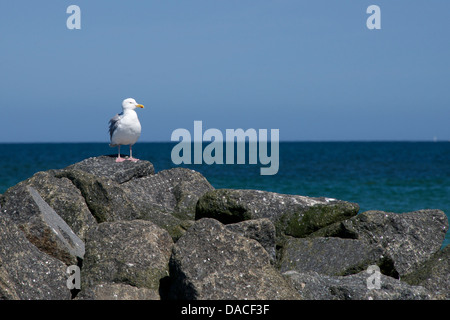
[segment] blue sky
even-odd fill
[[[280,140],[318,141],[360,140],[450,140],[450,3],[444,0],[414,1],[351,0],[347,1],[254,0],[118,1],[3,1],[0,5],[0,142],[108,142],[107,124],[109,119],[121,110],[121,101],[131,96],[147,108],[138,111],[143,129],[140,141],[169,141],[173,130],[183,127],[193,132],[193,120],[202,120],[204,128],[280,129]],[[381,30],[368,30],[366,8],[373,3],[381,8]],[[68,30],[66,9],[73,3],[81,8],[81,30]]]

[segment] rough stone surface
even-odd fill
[[[0,217],[0,300],[6,299],[11,300],[63,300],[70,299],[71,295],[70,291],[66,288],[66,270],[67,266],[62,262],[40,251],[28,241],[23,233],[12,220],[3,214]]]
[[[95,227],[97,223],[91,213],[79,189],[76,188],[68,178],[56,178],[54,169],[43,172],[38,172],[28,179],[17,184],[15,188],[26,185],[35,188],[39,193],[46,203],[52,207],[80,238],[84,240],[84,236],[91,227]]]
[[[129,161],[125,161],[118,163],[115,162],[116,156],[100,156],[86,159],[65,168],[65,170],[80,170],[99,177],[104,177],[114,181],[120,184],[131,180],[155,174],[153,164],[148,161],[142,160],[135,162]]]
[[[366,271],[351,275],[345,276],[325,276],[312,271],[305,273],[300,273],[296,271],[288,271],[282,274],[298,291],[301,296],[306,300],[428,300],[434,298],[432,293],[424,288],[419,286],[412,286],[391,277],[380,274],[380,288],[369,289],[367,285],[367,281],[370,276]]]
[[[237,223],[231,224],[226,225],[226,228],[231,231],[239,234],[245,237],[258,241],[262,245],[269,255],[272,263],[274,263],[276,259],[276,236],[275,227],[269,219],[263,218],[261,219],[249,220]]]
[[[195,210],[198,199],[206,192],[214,189],[208,181],[198,172],[184,168],[175,168],[161,171],[154,175],[124,183],[124,187],[128,189],[131,195],[139,195],[132,199],[137,206],[141,208],[151,208],[156,211],[167,212],[171,212],[176,218],[192,220],[195,218]],[[147,195],[145,197],[139,196],[143,194]]]
[[[299,299],[300,297],[287,283],[271,264],[269,256],[265,249],[256,241],[239,235],[226,229],[223,225],[216,220],[206,218],[198,221],[182,236],[174,246],[170,264],[170,274],[173,279],[172,291],[177,299],[197,299],[202,300],[219,299]]]
[[[56,177],[69,179],[80,191],[86,202],[88,208],[98,223],[140,219],[151,221],[168,231],[175,241],[185,232],[185,220],[194,220],[195,208],[198,198],[207,191],[214,189],[206,179],[198,172],[182,168],[176,168],[162,171],[154,175],[150,168],[154,167],[145,161],[139,161],[135,163],[127,161],[123,162],[128,164],[126,168],[118,167],[118,173],[112,171],[111,162],[115,164],[114,159],[109,157],[91,158],[58,171]],[[93,169],[88,169],[91,164],[95,165]],[[131,169],[134,163],[136,172]],[[105,170],[104,174],[97,173]]]
[[[383,247],[386,255],[392,259],[396,270],[400,276],[413,272],[417,268],[439,250],[445,238],[446,231],[448,230],[448,221],[445,213],[440,210],[422,210],[418,211],[399,214],[380,211],[367,211],[349,219],[335,224],[320,230],[311,236],[334,236],[348,238],[358,239],[369,244]]]
[[[214,189],[210,184],[200,173],[184,168],[175,168],[161,171],[154,175],[130,181],[121,185],[122,189],[128,196],[133,205],[140,214],[140,218],[151,221],[168,231],[174,240],[177,240],[185,231],[190,224],[185,222],[194,219],[196,203],[199,197],[208,191]]]
[[[420,285],[435,293],[436,296],[440,299],[450,300],[450,246],[448,246],[436,253],[418,269],[402,278],[403,281],[413,285]]]
[[[213,218],[218,220],[225,224],[238,222],[246,220],[262,218],[267,218],[273,222],[277,230],[277,234],[285,234],[297,237],[303,237],[319,229],[336,222],[352,217],[358,213],[359,207],[357,204],[347,202],[328,198],[313,198],[295,195],[290,195],[254,190],[217,189],[206,193],[198,201],[196,209],[196,219],[207,217]]]
[[[117,283],[107,283],[103,284],[98,284],[94,286],[88,288],[81,293],[75,298],[78,300],[160,300],[159,294],[157,290],[145,288],[138,288],[127,284]]]
[[[83,258],[84,254],[84,242],[79,238],[59,215],[45,202],[37,191],[32,187],[24,185],[20,185],[9,189],[5,195],[6,203],[2,209],[2,213],[10,218],[24,233],[29,241],[42,251],[64,262],[69,265],[73,264],[77,264],[78,258]]]
[[[132,220],[140,218],[140,213],[135,207],[133,203],[129,198],[127,192],[117,183],[110,179],[103,177],[93,175],[84,171],[72,169],[73,170],[61,170],[55,175],[59,178],[68,178],[80,191],[85,200],[90,211],[98,223],[107,221]]]
[[[91,287],[98,284],[111,283],[124,283],[140,288],[159,290],[160,280],[168,275],[168,264],[173,243],[169,233],[149,221],[139,220],[128,221],[106,222],[100,224],[89,232],[86,243],[86,251],[81,274],[82,288]]]
[[[304,238],[289,238],[283,249],[280,267],[281,272],[292,270],[303,272],[314,271],[321,274],[330,275],[342,275],[342,276],[359,272],[365,269],[370,265],[379,263],[383,260],[382,249],[370,247],[360,240],[333,238],[314,238],[310,239]]]

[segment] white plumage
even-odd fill
[[[141,126],[136,112],[135,111],[136,108],[144,108],[144,106],[137,103],[133,98],[127,98],[122,103],[123,110],[120,114],[116,114],[109,122],[109,130],[111,143],[110,144],[111,147],[118,147],[118,156],[115,162],[121,162],[125,160],[138,161],[138,159],[132,157],[132,146],[136,143],[140,136],[141,132]],[[128,159],[121,158],[120,151],[120,145],[130,145],[130,155]]]

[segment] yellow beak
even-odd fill
[[[140,104],[137,104],[136,107],[139,108],[144,108],[144,106]]]

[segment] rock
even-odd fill
[[[367,285],[367,281],[370,276],[366,271],[351,275],[345,276],[325,276],[312,271],[305,273],[300,273],[296,271],[288,271],[282,274],[298,291],[301,296],[306,300],[426,300],[433,299],[433,294],[424,288],[419,286],[412,286],[391,277],[380,274],[380,289],[369,289]]]
[[[124,187],[128,189],[131,195],[137,195],[132,200],[138,207],[144,209],[150,207],[156,211],[169,212],[176,217],[183,220],[193,220],[195,217],[195,210],[198,199],[207,192],[214,189],[208,181],[199,173],[193,170],[182,168],[175,168],[161,171],[154,175],[124,183]]]
[[[399,214],[379,211],[367,211],[349,219],[330,226],[311,235],[312,236],[326,236],[358,239],[370,245],[379,246],[383,247],[385,251],[385,255],[390,257],[393,261],[395,270],[401,276],[412,272],[439,250],[445,238],[446,231],[448,230],[448,221],[445,213],[440,210],[420,210],[418,211]]]
[[[217,220],[205,218],[197,221],[178,241],[174,246],[170,262],[170,275],[172,279],[172,293],[176,299],[196,299],[200,300],[219,299],[299,299],[300,297],[287,283],[271,264],[268,253],[257,241],[243,237],[236,233],[229,231]]]
[[[80,191],[85,200],[90,211],[98,223],[109,221],[128,220],[132,220],[140,218],[140,213],[135,207],[133,203],[129,198],[125,190],[117,183],[107,178],[98,176],[79,170],[68,170],[62,169],[56,175],[56,177],[69,179]]]
[[[208,191],[214,189],[206,179],[199,173],[195,171],[182,168],[173,168],[175,169],[164,170],[154,175],[130,181],[121,185],[122,189],[126,192],[130,200],[140,213],[140,218],[151,221],[168,231],[175,242],[185,231],[190,224],[185,221],[193,220],[195,215],[195,207],[199,197]]]
[[[148,174],[141,177],[142,171],[138,165],[136,168],[137,172],[133,172],[131,167],[126,170],[127,181],[120,184],[116,180],[124,181],[125,173],[121,173],[120,178],[116,177],[113,172],[108,171],[104,174],[96,174],[104,167],[109,168],[108,162],[114,161],[108,157],[100,157],[101,159],[91,158],[85,163],[78,163],[61,170],[55,175],[59,178],[67,178],[79,189],[85,200],[90,211],[98,223],[116,221],[123,221],[139,219],[151,221],[168,231],[175,241],[185,232],[184,220],[194,220],[195,208],[198,198],[207,191],[214,189],[201,174],[192,170],[178,168],[162,171],[156,174]],[[92,170],[88,170],[90,162],[96,164]],[[144,168],[152,165],[148,163]],[[80,166],[84,170],[79,170]]]
[[[151,198],[152,188],[139,190],[128,188],[127,183],[119,184],[107,178],[95,176],[84,171],[74,170],[69,171],[63,170],[57,176],[69,178],[81,191],[92,214],[98,223],[120,221],[127,221],[141,219],[150,221],[165,229],[175,238],[179,237],[184,231],[180,219],[173,216],[171,212],[164,210],[160,210],[160,205],[151,205],[146,199]]]
[[[225,225],[226,229],[239,234],[245,237],[258,241],[268,253],[272,263],[274,263],[276,259],[276,238],[275,227],[269,219],[263,218],[262,219],[248,220],[237,223]]]
[[[117,283],[107,283],[103,284],[99,284],[82,291],[76,298],[78,300],[160,300],[159,294],[156,290],[145,288],[138,288],[127,284]]]
[[[153,164],[148,161],[140,160],[138,162],[126,161],[118,163],[115,162],[116,156],[100,156],[86,159],[65,168],[66,171],[77,170],[83,171],[98,177],[105,177],[120,184],[131,180],[155,174]]]
[[[3,214],[1,214],[0,223],[0,300],[6,299],[23,300],[59,300],[70,299],[71,295],[70,291],[66,286],[67,277],[66,272],[67,266],[62,262],[40,251],[28,241],[23,233],[11,219]]]
[[[381,264],[383,260],[383,249],[376,247],[372,247],[360,240],[333,238],[289,238],[283,248],[280,264],[280,271],[285,272],[290,270],[294,270],[303,273],[311,271],[326,275],[346,275],[353,274],[365,269],[370,265],[375,264]]]
[[[198,201],[196,209],[196,219],[200,219],[206,217],[214,218],[226,224],[230,223],[234,223],[246,220],[262,218],[267,218],[273,222],[277,231],[277,235],[284,234],[296,237],[303,237],[319,229],[331,224],[351,217],[357,214],[360,207],[356,204],[338,200],[326,198],[313,198],[295,195],[291,195],[281,194],[256,190],[245,190],[219,189],[205,193]]]
[[[42,251],[64,262],[69,265],[77,264],[79,258],[83,258],[85,249],[83,241],[76,235],[62,218],[45,202],[37,191],[32,186],[20,185],[9,189],[5,195],[6,202],[2,210],[3,214],[9,217],[22,230],[29,241]]]
[[[128,284],[140,288],[146,288],[158,291],[160,280],[168,275],[168,264],[173,243],[169,233],[149,221],[139,220],[128,221],[105,222],[100,224],[89,232],[86,243],[86,251],[81,274],[82,290],[99,284],[112,283],[119,283]]]
[[[38,172],[28,179],[19,183],[16,187],[26,185],[35,188],[47,204],[55,210],[58,214],[70,227],[77,236],[84,240],[85,235],[90,228],[95,227],[97,223],[90,211],[79,189],[76,188],[68,178],[56,178],[54,169],[43,172]]]
[[[440,299],[450,300],[450,246],[446,246],[444,249],[437,252],[432,257],[413,272],[401,278],[403,281],[412,285],[420,285],[435,293],[436,297]]]

